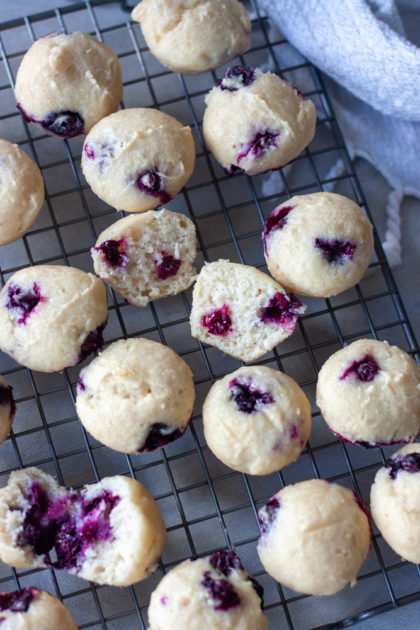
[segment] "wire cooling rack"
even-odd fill
[[[129,306],[109,290],[110,317],[105,333],[106,344],[122,337],[143,336],[171,345],[184,359],[194,372],[197,398],[192,424],[183,438],[155,453],[129,457],[107,449],[88,436],[79,423],[74,408],[75,385],[81,365],[60,374],[32,373],[1,354],[0,371],[14,388],[18,411],[10,438],[0,447],[0,485],[5,485],[11,469],[35,465],[56,476],[61,483],[77,488],[111,474],[129,474],[142,482],[155,497],[166,522],[168,537],[160,568],[152,577],[127,589],[100,587],[52,570],[18,570],[0,565],[0,588],[5,591],[34,584],[56,594],[69,607],[81,629],[146,629],[149,596],[164,572],[190,556],[235,547],[245,566],[265,587],[265,609],[271,629],[344,628],[376,613],[420,599],[419,568],[396,557],[375,529],[372,547],[356,585],[328,598],[305,597],[281,587],[264,572],[256,554],[257,510],[282,485],[318,476],[347,485],[369,504],[369,489],[378,467],[393,449],[369,450],[343,443],[329,432],[314,404],[317,371],[326,359],[344,344],[363,336],[389,340],[418,358],[418,347],[381,247],[376,238],[376,256],[359,286],[328,300],[304,300],[309,306],[294,335],[258,362],[281,369],[297,380],[313,404],[313,428],[309,445],[298,461],[277,474],[254,478],[232,471],[216,460],[204,442],[200,416],[201,405],[213,381],[240,366],[239,362],[190,337],[188,320],[192,291],[156,302],[143,309]],[[120,216],[93,195],[80,171],[81,139],[63,140],[51,137],[25,123],[15,107],[13,80],[23,55],[34,39],[54,31],[87,30],[112,47],[120,57],[124,79],[124,107],[153,106],[192,126],[197,148],[196,169],[187,187],[167,206],[190,216],[197,227],[199,246],[198,267],[205,260],[227,258],[265,269],[261,235],[263,220],[276,205],[292,195],[332,189],[349,196],[369,212],[317,70],[293,50],[252,3],[253,21],[252,46],[240,62],[274,70],[290,81],[316,104],[318,119],[315,139],[294,164],[276,173],[249,178],[240,174],[228,179],[204,147],[201,126],[205,95],[225,69],[195,77],[182,77],[167,71],[147,50],[138,25],[131,23],[122,3],[93,0],[0,24],[0,137],[19,143],[40,164],[46,187],[46,202],[36,223],[24,238],[0,249],[0,264],[2,284],[16,270],[32,264],[69,264],[92,272],[89,250],[99,233]]]

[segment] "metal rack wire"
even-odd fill
[[[109,290],[110,319],[104,335],[107,344],[119,338],[142,335],[169,344],[188,362],[195,376],[197,401],[191,426],[183,438],[156,453],[129,457],[106,449],[86,434],[73,409],[75,384],[81,365],[60,374],[35,374],[0,355],[0,371],[13,387],[19,409],[10,438],[0,447],[0,485],[5,485],[11,469],[35,465],[55,475],[61,483],[77,487],[111,474],[128,474],[143,482],[156,499],[167,524],[168,538],[159,571],[147,580],[127,589],[100,587],[52,570],[16,570],[0,565],[0,590],[36,585],[58,595],[72,611],[81,629],[146,629],[149,596],[163,573],[187,557],[234,546],[247,569],[265,586],[265,609],[272,628],[343,628],[382,611],[420,599],[420,569],[397,558],[374,528],[373,546],[356,585],[326,600],[300,595],[282,588],[263,572],[254,547],[258,535],[257,510],[281,485],[317,476],[347,485],[368,503],[370,485],[377,469],[394,449],[368,450],[340,442],[329,432],[314,405],[316,373],[326,358],[344,344],[362,336],[390,340],[419,359],[419,348],[377,237],[375,258],[359,286],[328,300],[307,300],[309,307],[294,335],[258,362],[284,370],[302,386],[313,406],[313,429],[309,445],[298,461],[280,472],[260,478],[235,473],[217,461],[205,444],[200,421],[201,404],[213,381],[239,366],[238,362],[190,338],[188,321],[192,291],[150,304],[145,310],[129,306]],[[224,257],[265,269],[260,236],[264,218],[281,200],[296,194],[334,188],[350,197],[369,212],[318,72],[294,51],[270,25],[253,1],[253,34],[251,50],[242,57],[242,63],[269,67],[291,81],[316,104],[318,117],[316,138],[292,166],[270,175],[250,179],[240,174],[228,179],[205,148],[201,131],[204,96],[224,70],[196,77],[182,77],[169,72],[149,54],[138,26],[130,22],[121,2],[90,0],[0,25],[0,137],[19,143],[39,163],[46,185],[46,203],[36,223],[22,240],[0,249],[0,271],[3,284],[14,271],[32,264],[68,264],[92,271],[89,251],[100,231],[118,218],[114,210],[94,197],[80,172],[81,139],[62,141],[25,124],[15,107],[13,83],[20,60],[33,40],[52,31],[87,30],[112,47],[120,57],[125,85],[124,106],[155,106],[192,126],[197,146],[196,169],[185,190],[167,206],[190,216],[196,224],[200,248],[199,263]],[[334,177],[332,168],[338,161],[342,175]]]

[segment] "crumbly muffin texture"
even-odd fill
[[[250,48],[251,25],[249,16],[244,6],[236,0],[142,0],[133,10],[131,16],[133,20],[140,22],[143,35],[150,50],[161,63],[173,71],[185,74],[197,74],[212,70],[230,61]]]
[[[201,630],[206,627],[215,630],[267,630],[268,622],[261,609],[263,589],[249,574],[243,567],[239,558],[234,552],[217,552],[203,558],[186,560],[167,573],[152,594],[148,613],[150,630]]]
[[[203,132],[207,146],[224,169],[230,174],[240,171],[253,175],[280,168],[293,161],[312,140],[315,130],[316,113],[313,103],[306,99],[289,83],[272,73],[263,73],[260,69],[249,66],[235,66],[229,68],[218,86],[213,88],[206,97],[206,108],[203,120]]]
[[[15,95],[18,102],[18,107],[28,122],[36,123],[49,133],[65,138],[77,136],[88,132],[100,119],[116,110],[121,100],[123,88],[120,64],[117,56],[110,48],[89,34],[77,31],[71,34],[53,33],[38,40],[31,46],[23,58],[16,77]]]
[[[339,194],[320,192],[293,197],[274,209],[268,217],[264,225],[263,236],[265,256],[268,268],[273,277],[284,286],[299,295],[310,297],[327,297],[335,295],[352,287],[361,279],[370,261],[373,249],[373,227],[360,207],[353,201]]]
[[[396,346],[392,346],[387,343],[370,339],[363,339],[354,342],[333,354],[322,367],[318,377],[317,390],[317,403],[327,424],[332,431],[344,440],[370,447],[406,442],[413,442],[420,433],[420,368],[408,354]]]
[[[74,366],[103,344],[102,332],[106,324],[108,313],[106,290],[103,282],[94,275],[72,267],[49,265],[39,265],[21,269],[10,278],[0,293],[0,348],[17,362],[31,369],[43,372],[61,371],[67,367]]]
[[[89,133],[84,144],[82,156],[82,169],[88,183],[97,196],[115,208],[131,212],[139,212],[153,209],[168,202],[182,189],[193,171],[195,159],[195,148],[190,127],[183,125],[174,118],[158,110],[150,108],[133,108],[119,111],[101,120]]]
[[[0,557],[5,563],[21,568],[51,567],[65,570],[80,577],[102,584],[118,586],[127,586],[145,578],[156,568],[165,540],[165,528],[158,506],[144,487],[136,480],[121,476],[108,477],[97,483],[84,487],[79,495],[58,485],[53,477],[34,467],[12,472],[7,485],[0,490]]]
[[[294,332],[299,316],[305,312],[306,308],[293,294],[287,291],[267,275],[250,266],[230,262],[225,259],[204,265],[194,287],[192,308],[190,318],[192,336],[219,349],[228,354],[245,361],[253,361],[269,351]]]
[[[81,371],[78,384],[76,406],[79,417],[85,428],[98,440],[117,451],[128,453],[148,452],[160,448],[182,436],[186,430],[192,415],[195,396],[195,390],[191,371],[186,363],[168,346],[143,338],[114,341],[110,346]]]
[[[78,630],[78,627],[70,612],[61,601],[44,590],[33,587],[30,587],[11,592],[0,593],[0,625],[3,630],[58,630]]]
[[[244,473],[259,475],[269,474],[286,466],[297,459],[305,446],[311,430],[311,414],[310,403],[302,390],[295,381],[282,372],[263,366],[245,366],[226,376],[214,384],[206,398],[203,408],[203,422],[205,437],[208,445],[214,454],[229,467]]]
[[[8,385],[4,378],[0,374],[0,445],[4,442],[8,436],[16,413],[16,406],[12,392],[12,387]]]
[[[193,283],[196,273],[193,265],[196,254],[196,238],[195,227],[192,221],[182,214],[163,209],[158,211],[150,211],[125,217],[113,224],[99,235],[95,247],[91,249],[95,272],[129,303],[143,307],[150,301],[170,295],[174,295],[186,289]]]
[[[412,443],[404,446],[388,459],[384,467],[380,468],[376,474],[374,482],[371,488],[370,505],[373,518],[383,537],[396,553],[406,560],[415,563],[420,563],[420,443]]]
[[[0,138],[0,245],[8,244],[16,240],[25,234],[35,221],[44,201],[44,185],[40,170],[34,161],[17,145]]]
[[[355,584],[357,574],[368,553],[370,546],[370,524],[363,505],[361,506],[352,491],[338,484],[318,479],[314,479],[289,485],[277,492],[258,513],[261,531],[257,549],[261,562],[268,573],[285,586],[299,592],[314,595],[333,595],[350,583]]]

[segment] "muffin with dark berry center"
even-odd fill
[[[87,33],[75,32],[71,34],[53,33],[37,40],[29,49],[23,58],[16,77],[15,95],[18,102],[17,106],[27,122],[35,123],[48,133],[64,138],[70,138],[87,133],[100,119],[116,110],[122,97],[122,78],[118,57],[110,48]]]
[[[330,429],[343,440],[369,447],[414,441],[420,433],[420,368],[408,354],[396,346],[392,346],[387,343],[370,339],[362,339],[351,344],[333,354],[322,367],[319,375],[317,387],[317,403]]]
[[[202,558],[186,560],[167,573],[152,594],[148,613],[150,630],[186,630],[197,630],[201,628],[213,628],[219,630],[267,630],[267,619],[261,610],[263,590],[256,580],[243,568],[240,558],[234,552],[218,551],[211,555]]]

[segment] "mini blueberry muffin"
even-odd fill
[[[161,63],[173,71],[185,74],[197,74],[212,70],[230,61],[250,48],[251,25],[249,16],[244,6],[236,0],[154,0],[142,0],[133,10],[131,16],[133,20],[140,22],[143,35],[150,50]]]
[[[78,415],[85,428],[98,440],[110,448],[125,453],[139,453],[148,452],[161,448],[184,434],[191,418],[195,396],[195,391],[191,372],[187,364],[168,346],[143,338],[114,341],[110,346],[81,371],[78,383],[76,405]]]
[[[12,392],[12,387],[8,385],[2,376],[0,376],[0,445],[4,442],[8,436],[16,413],[16,406]]]
[[[78,630],[78,627],[69,611],[61,601],[47,592],[34,587],[31,587],[11,592],[0,593],[0,625],[2,630],[58,630]]]
[[[31,369],[43,372],[61,371],[68,367],[74,366],[103,345],[102,333],[107,321],[108,312],[106,291],[104,283],[94,275],[72,267],[49,265],[39,265],[18,270],[8,281],[0,293],[0,348],[17,362]]]
[[[263,233],[264,248],[268,269],[275,279],[288,289],[306,297],[327,297],[335,295],[355,285],[362,277],[369,263],[373,249],[373,241],[372,226],[361,208],[351,200],[339,194],[322,192],[293,197],[274,209],[265,222]]]
[[[317,403],[330,430],[345,441],[371,447],[408,442],[413,442],[420,433],[420,368],[408,354],[396,346],[391,346],[387,343],[369,339],[364,339],[354,342],[333,354],[322,367],[319,374],[317,389]]]
[[[263,588],[249,574],[243,567],[239,558],[234,552],[218,551],[209,556],[197,559],[186,560],[168,572],[160,582],[152,594],[148,613],[150,630],[201,630],[209,628],[213,630],[267,630],[268,622],[262,611]]]
[[[230,174],[238,171],[253,175],[280,168],[293,161],[312,140],[315,130],[316,112],[312,102],[303,98],[300,92],[289,83],[272,73],[264,73],[260,70],[251,66],[233,66],[227,70],[223,79],[209,93],[206,98],[206,108],[203,121],[203,133],[208,147],[222,167]]]
[[[190,318],[192,336],[219,349],[228,354],[244,361],[253,361],[269,351],[292,334],[296,327],[298,319],[307,308],[293,295],[265,274],[252,267],[223,260],[204,265],[194,287],[192,308]]]
[[[396,452],[376,474],[374,482],[371,488],[371,512],[376,525],[384,538],[394,551],[408,561],[415,563],[420,563],[420,444],[415,443],[406,445]]]
[[[129,303],[142,307],[146,306],[149,301],[178,293],[186,289],[193,283],[196,273],[193,264],[196,254],[196,239],[195,226],[189,218],[181,214],[163,209],[128,216],[111,225],[99,235],[95,247],[91,249],[95,272]]]
[[[82,158],[82,169],[88,183],[98,196],[113,207],[131,212],[139,212],[153,209],[170,201],[183,187],[193,171],[195,159],[195,149],[190,127],[184,126],[174,118],[158,110],[150,108],[136,108],[121,110],[101,120],[89,133],[84,144]]]
[[[248,474],[261,475],[269,474],[286,466],[296,460],[304,448],[311,429],[311,411],[309,401],[302,390],[295,381],[283,373],[264,366],[245,366],[226,376],[214,384],[206,398],[203,408],[203,422],[205,438],[212,452],[224,463],[231,468]]]
[[[35,221],[44,201],[44,185],[40,170],[34,161],[17,145],[0,138],[0,245],[8,244],[16,240],[25,234]]]
[[[87,33],[75,32],[71,34],[53,33],[38,40],[31,46],[23,58],[16,77],[15,93],[18,107],[26,121],[35,123],[40,126],[47,132],[65,138],[71,138],[88,132],[100,119],[116,110],[121,100],[123,88],[119,61],[117,56],[110,48]]]
[[[352,491],[340,485],[319,479],[312,479],[287,486],[276,493],[258,513],[261,532],[257,549],[261,562],[268,573],[286,587],[302,593],[313,595],[332,595],[344,588],[348,583],[355,584],[357,574],[368,553],[370,546],[370,524],[365,508]]]
[[[145,578],[155,569],[163,549],[166,534],[164,524],[158,507],[153,498],[139,482],[131,478],[120,476],[108,477],[97,483],[85,486],[79,495],[58,485],[53,477],[35,467],[12,472],[7,485],[0,490],[0,558],[7,564],[20,568],[53,567],[98,583],[117,586],[127,586]]]

